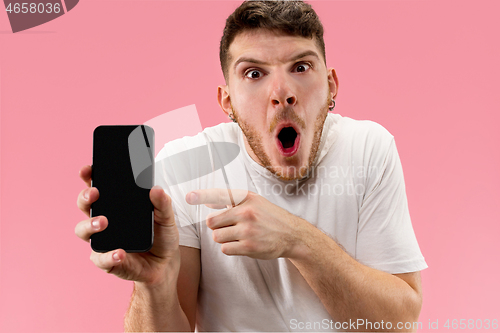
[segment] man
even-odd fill
[[[163,189],[154,187],[149,194],[155,207],[155,235],[153,248],[147,253],[126,253],[120,249],[104,254],[92,253],[91,260],[100,268],[121,278],[134,281],[134,291],[125,322],[126,331],[174,331],[195,330],[204,331],[373,330],[411,330],[403,324],[417,322],[421,307],[422,295],[419,271],[427,267],[416,242],[408,212],[402,170],[393,137],[380,125],[367,121],[357,121],[327,112],[334,109],[338,83],[334,69],[326,67],[322,25],[311,7],[303,2],[290,1],[270,2],[244,2],[228,19],[221,42],[220,57],[226,85],[218,87],[218,100],[221,108],[233,122],[206,129],[196,136],[176,140],[166,145],[157,158],[157,182]],[[242,149],[236,159],[217,172],[169,187],[168,155],[217,142],[235,143]],[[75,229],[77,236],[88,241],[91,234],[104,230],[108,224],[105,216],[81,221]],[[98,189],[88,187],[79,194],[78,205],[88,216],[90,204],[98,199]],[[91,169],[88,165],[80,170],[81,178],[90,186]],[[213,158],[220,153],[215,150],[210,152]]]

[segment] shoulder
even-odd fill
[[[383,126],[376,122],[368,120],[357,120],[347,117],[338,116],[338,125],[339,137],[337,141],[337,150],[341,155],[345,157],[350,165],[368,168],[375,166],[382,166],[387,157],[395,147],[394,136]]]
[[[377,151],[387,152],[389,148],[394,140],[394,137],[385,127],[378,123],[370,120],[357,120],[347,117],[339,117],[340,133],[341,140],[346,146],[350,147],[354,151],[366,153]]]
[[[353,138],[363,139],[382,140],[392,140],[393,136],[387,129],[380,124],[376,122],[369,120],[357,120],[347,117],[342,117],[343,134],[347,135]]]
[[[212,142],[227,142],[238,143],[238,135],[240,130],[239,126],[235,123],[231,122],[232,123],[222,123],[215,126],[206,128],[203,132]]]
[[[227,142],[238,143],[238,134],[239,128],[237,124],[233,123],[223,123],[206,128],[201,132],[193,136],[187,136],[167,142],[156,157],[169,156],[174,155],[174,154],[185,151],[189,149],[205,145],[207,144],[207,139],[212,142]]]

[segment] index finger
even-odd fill
[[[79,174],[80,178],[85,182],[88,187],[91,187],[91,183],[92,167],[89,165],[85,165],[80,169]]]
[[[223,206],[232,205],[231,196],[233,200],[235,205],[241,204],[247,198],[249,191],[240,189],[202,189],[189,192],[186,196],[186,200],[189,204],[194,205],[201,205],[199,204],[212,205]]]

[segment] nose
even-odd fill
[[[287,78],[286,75],[276,73],[275,78],[273,81],[271,96],[271,102],[274,107],[280,107],[294,106],[297,102],[297,97],[293,90],[291,86],[291,78]]]
[[[296,104],[296,98],[294,95],[283,99],[272,99],[272,102],[274,106],[277,106],[281,104],[284,107],[288,106],[292,106]],[[286,102],[283,102],[284,101]]]

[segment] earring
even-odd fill
[[[232,113],[228,115],[229,119],[235,123],[237,123],[237,122]]]
[[[335,100],[334,99],[330,100],[333,102],[333,106],[332,107],[330,103],[329,110],[329,111],[333,111],[333,110],[335,107]]]

